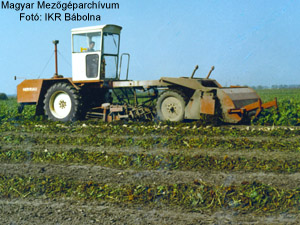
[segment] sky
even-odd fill
[[[120,53],[130,53],[129,79],[136,80],[155,80],[165,76],[171,77],[190,76],[196,65],[200,66],[194,77],[206,77],[211,67],[216,66],[210,78],[216,79],[222,86],[239,85],[255,86],[260,85],[267,86],[285,84],[300,84],[300,13],[300,1],[290,0],[193,0],[186,1],[172,0],[107,0],[100,3],[119,3],[119,9],[104,9],[65,11],[58,9],[41,10],[36,8],[37,0],[11,0],[10,3],[34,3],[33,9],[26,9],[19,11],[12,9],[4,9],[0,4],[0,26],[2,31],[0,37],[0,80],[0,92],[11,95],[16,94],[16,86],[24,79],[51,78],[55,71],[52,40],[59,40],[58,49],[58,72],[66,77],[72,77],[71,58],[71,29],[74,28],[106,24],[116,24],[122,26]],[[101,21],[32,21],[20,20],[20,13],[30,14],[59,13],[65,14],[69,12],[84,15],[88,13],[101,16]],[[71,0],[72,4],[83,2],[89,3],[94,0]],[[53,3],[70,1],[51,1],[45,1]],[[19,78],[14,81],[14,75]]]

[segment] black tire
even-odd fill
[[[164,92],[163,92],[158,99],[156,104],[157,116],[159,120],[166,121],[170,120],[168,121],[178,122],[183,120],[184,119],[185,109],[186,103],[185,96],[181,91],[175,90],[168,90]]]
[[[65,122],[70,121],[74,121],[82,118],[82,106],[81,97],[78,91],[71,85],[67,83],[57,83],[50,87],[45,96],[44,101],[44,107],[45,113],[48,117],[48,119],[55,121],[60,121]]]
[[[24,108],[24,104],[22,103],[21,102],[18,106],[18,113],[22,114],[21,113],[23,112]]]

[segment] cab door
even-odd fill
[[[118,78],[118,72],[119,52],[119,47],[120,39],[119,34],[107,32],[103,32],[103,40],[102,51],[101,72],[101,79],[117,80]]]

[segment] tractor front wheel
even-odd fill
[[[81,100],[80,95],[76,89],[71,85],[67,83],[57,83],[50,87],[45,96],[44,103],[44,107],[45,113],[48,117],[50,119],[54,121],[60,121],[64,122],[69,121],[74,121],[80,118],[81,114]]]
[[[179,91],[175,90],[168,90],[161,94],[162,95],[158,98],[156,106],[158,118],[163,121],[171,121],[178,122],[183,120],[184,119],[185,107],[186,103],[184,94]]]

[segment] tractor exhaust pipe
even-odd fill
[[[54,78],[59,78],[58,73],[58,69],[57,54],[57,45],[59,42],[59,40],[54,40],[53,43],[55,47],[54,49],[55,57],[55,73],[53,77]]]

